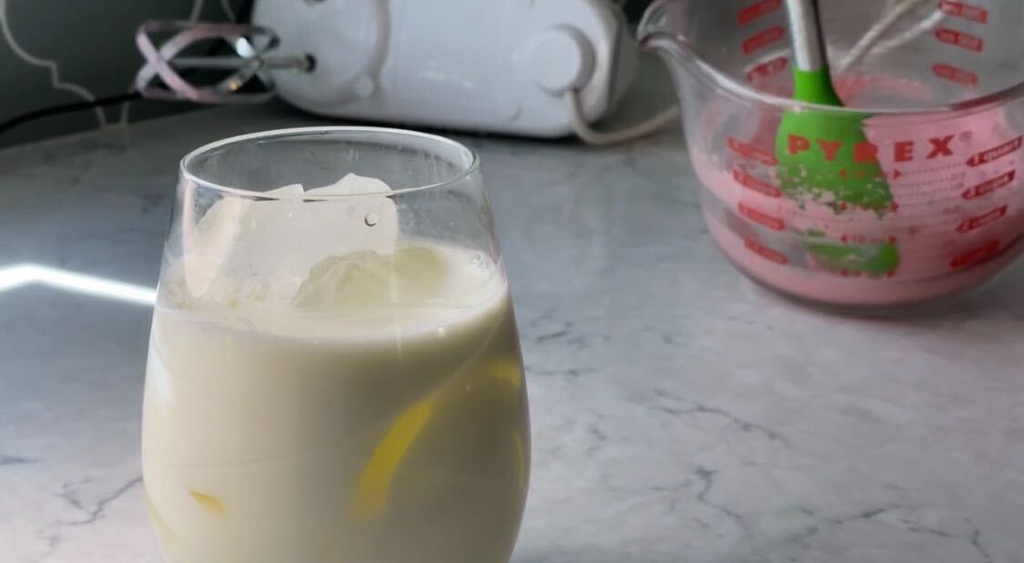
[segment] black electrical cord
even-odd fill
[[[21,114],[0,123],[0,134],[26,123],[36,120],[59,115],[114,105],[141,99],[142,95],[137,92],[129,92],[129,93],[96,99],[92,101],[63,104],[35,110]]]
[[[0,134],[4,133],[26,123],[40,119],[71,113],[130,102],[142,99],[142,95],[134,90],[123,94],[82,102],[77,102],[52,106],[31,111],[12,117],[0,123]],[[235,23],[249,22],[254,4],[254,0],[246,0],[236,13]]]

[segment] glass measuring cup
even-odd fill
[[[657,52],[668,66],[681,101],[688,153],[701,184],[702,208],[712,237],[730,261],[751,278],[788,295],[830,305],[872,308],[916,303],[952,295],[980,285],[1006,267],[1024,248],[1024,195],[1019,170],[1024,126],[1024,44],[1017,39],[1024,17],[1024,4],[1016,0],[977,0],[970,4],[946,0],[874,0],[820,3],[835,85],[847,108],[792,102],[791,54],[783,0],[659,0],[649,7],[640,28],[640,44]],[[858,120],[864,136],[860,142],[779,133],[779,125],[786,112],[812,112],[825,126]],[[797,173],[780,166],[779,156],[855,163],[850,168],[828,169],[829,179],[804,168]],[[830,188],[838,182],[859,186],[846,192]],[[869,178],[860,165],[875,167]]]
[[[142,438],[143,479],[150,516],[167,562],[319,563],[328,561],[462,563],[507,563],[521,522],[528,480],[530,440],[526,389],[516,326],[477,157],[469,148],[436,136],[387,129],[332,127],[272,131],[228,139],[197,149],[183,160],[153,321],[146,378]]]

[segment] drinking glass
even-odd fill
[[[198,149],[184,158],[164,257],[152,328],[145,385],[142,450],[144,482],[150,517],[168,563],[507,563],[519,530],[529,478],[529,415],[517,329],[477,156],[466,147],[441,137],[390,129],[334,127],[279,130],[231,138]]]

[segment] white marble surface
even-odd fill
[[[469,137],[484,159],[524,338],[534,418],[534,479],[515,563],[1022,563],[1024,554],[1024,269],[1016,268],[997,285],[945,309],[897,321],[847,320],[800,308],[754,287],[718,256],[703,226],[680,137],[668,135],[614,150]],[[34,284],[0,293],[0,563],[154,563],[160,560],[145,514],[139,482],[138,427],[149,312],[142,306],[82,296]],[[148,286],[154,283],[174,187],[177,159],[190,148],[228,134],[301,123],[306,119],[253,107],[215,110],[0,153],[0,267],[29,261]]]

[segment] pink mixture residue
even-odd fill
[[[1022,138],[1006,121],[1003,107],[997,107],[969,115],[921,124],[900,117],[876,116],[864,122],[867,140],[877,148],[877,160],[884,173],[894,201],[889,209],[837,209],[824,203],[792,201],[780,192],[773,165],[778,117],[728,115],[729,109],[714,105],[704,117],[711,133],[723,141],[706,146],[724,146],[713,154],[691,141],[691,161],[705,189],[701,196],[710,233],[726,255],[746,274],[784,293],[824,303],[857,306],[895,305],[922,301],[956,293],[978,286],[1011,263],[1024,247],[1024,196],[1019,169]],[[821,264],[806,247],[804,234],[810,232],[842,244],[890,244],[898,248],[899,262],[894,269],[881,274],[852,270],[837,270]],[[824,150],[815,140],[797,140],[794,146]],[[865,88],[869,85],[861,78],[847,88]]]

